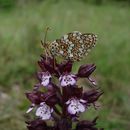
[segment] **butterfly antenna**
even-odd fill
[[[46,43],[47,34],[48,30],[50,30],[49,26],[48,28],[47,26],[45,33],[44,40],[45,45]]]
[[[44,41],[45,42],[41,41],[42,45],[45,49],[46,61],[47,61],[48,54],[50,57],[50,53],[48,49],[48,44],[46,42],[48,29],[49,31],[50,29],[51,28],[47,27],[45,32]],[[54,56],[53,58],[54,60],[53,65],[54,69],[56,65],[56,60]]]
[[[47,58],[48,53],[49,55],[48,51],[49,52],[47,43],[46,42],[47,37],[47,33],[50,28],[48,26],[45,31],[44,41],[41,40],[41,43],[45,50],[46,60]]]

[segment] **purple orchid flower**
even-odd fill
[[[34,107],[37,107],[36,114],[36,116],[40,116],[38,117],[42,118],[42,120],[47,120],[51,118],[51,114],[53,113],[54,109],[53,110],[54,104],[55,106],[58,102],[58,98],[55,93],[56,92],[51,92],[45,93],[38,91],[36,92],[32,92],[26,93],[27,98],[31,101],[32,105],[30,107],[27,111],[26,113],[28,113],[32,111]]]
[[[85,112],[88,108],[89,107],[96,102],[103,93],[102,91],[96,88],[95,88],[85,91],[82,89],[84,88],[77,85],[77,80],[80,80],[80,78],[87,78],[91,83],[95,85],[95,81],[90,78],[91,74],[95,71],[96,67],[97,66],[93,64],[89,64],[81,65],[79,68],[77,73],[76,74],[72,72],[72,70],[73,62],[69,60],[64,61],[60,63],[57,62],[57,60],[51,57],[46,57],[42,55],[40,61],[39,59],[38,63],[41,69],[41,71],[37,73],[37,77],[39,82],[35,85],[33,91],[31,92],[26,93],[26,96],[31,103],[30,107],[27,111],[27,113],[31,112],[34,108],[36,118],[35,120],[27,121],[27,126],[28,130],[72,130],[72,124],[74,120],[75,121],[77,122],[76,126],[73,130],[104,130],[102,129],[97,129],[95,125],[96,125],[96,122],[97,118],[96,118],[92,121],[82,120],[84,121],[79,121],[80,112],[81,113]],[[50,120],[55,121],[53,122],[55,123],[50,126],[49,127],[45,121]],[[40,87],[43,87],[44,91],[41,91]]]

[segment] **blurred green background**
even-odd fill
[[[103,0],[0,0],[0,130],[27,130],[24,121],[24,114],[28,107],[29,103],[24,95],[25,92],[32,89],[33,85],[37,82],[35,75],[38,68],[37,61],[40,57],[39,55],[44,52],[40,44],[40,40],[43,39],[45,28],[48,26],[52,28],[48,35],[48,40],[51,41],[56,39],[69,32],[76,30],[83,32],[92,32],[98,35],[98,44],[89,54],[85,59],[75,65],[75,70],[83,63],[96,63],[97,67],[94,77],[97,81],[99,86],[105,92],[99,102],[101,108],[98,112],[93,109],[89,110],[80,117],[84,119],[92,119],[99,114],[98,126],[103,127],[107,130],[130,130],[130,99],[129,101],[130,93],[130,80],[129,82],[130,74],[130,4],[130,0],[109,0],[111,1]]]

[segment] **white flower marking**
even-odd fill
[[[76,83],[76,76],[72,74],[68,74],[70,75],[64,75],[59,78],[60,83],[62,87],[69,85],[75,85]]]
[[[41,79],[41,81],[42,79],[41,84],[46,87],[46,85],[47,87],[50,81],[51,76],[49,72],[43,72],[43,74]]]
[[[42,117],[40,118],[43,120],[47,120],[51,118],[51,113],[53,112],[53,108],[51,108],[44,102],[43,102],[39,105],[41,106],[37,108],[36,112],[36,116]]]
[[[81,112],[84,112],[86,108],[86,104],[85,106],[86,101],[82,99],[79,99],[81,100],[74,98],[69,99],[66,103],[68,106],[67,110],[69,111],[67,112],[73,115],[77,114]]]
[[[68,37],[68,35],[65,35],[63,37],[65,41]]]
[[[32,104],[26,112],[27,113],[31,112],[35,106],[35,104]]]

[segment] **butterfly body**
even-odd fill
[[[87,33],[83,34],[81,32],[75,31],[70,33],[69,33],[65,35],[59,39],[57,39],[49,44],[49,48],[48,46],[51,55],[54,56],[61,56],[68,60],[68,59],[73,61],[77,61],[81,60],[83,56],[87,54],[95,45],[96,44],[97,36],[91,33]]]

